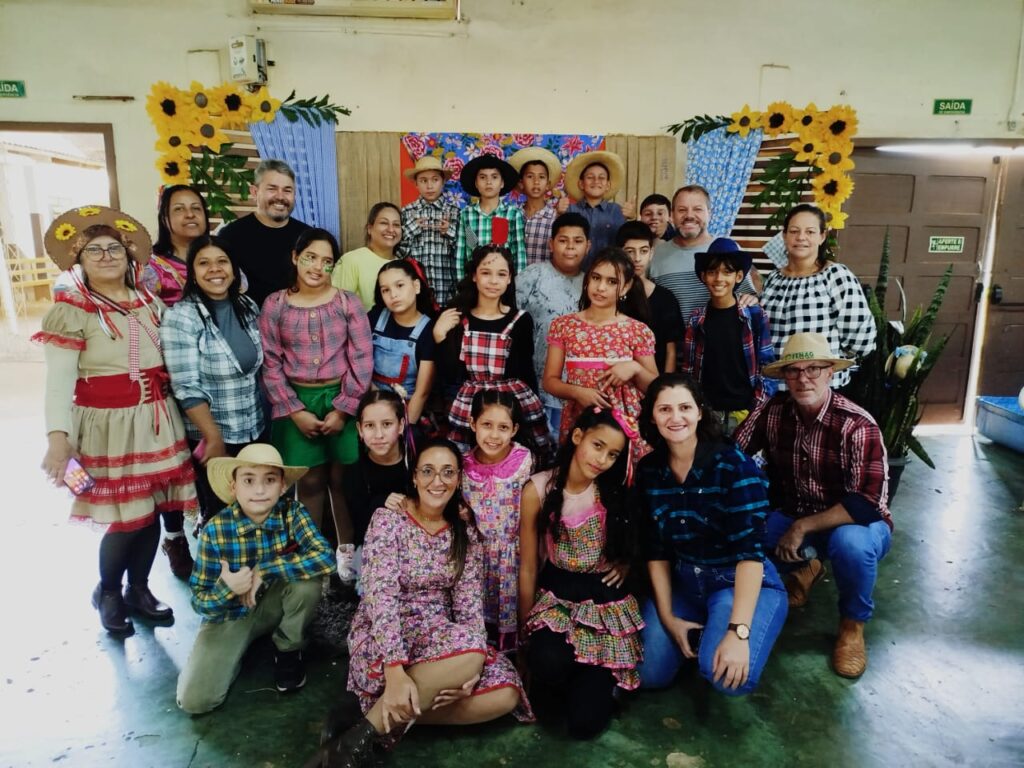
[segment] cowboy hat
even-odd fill
[[[435,171],[441,173],[446,182],[452,175],[451,170],[445,169],[442,164],[440,158],[433,155],[425,155],[416,160],[414,167],[403,172],[404,178],[414,180],[419,173],[427,171]]]
[[[532,146],[520,149],[511,156],[508,161],[521,176],[523,166],[532,162],[540,162],[546,165],[550,189],[554,189],[559,181],[562,171],[561,162],[555,154],[541,147]]]
[[[762,375],[772,378],[782,378],[784,368],[793,363],[813,361],[830,363],[837,370],[843,370],[853,365],[854,361],[849,359],[837,357],[832,352],[828,341],[824,335],[819,333],[802,332],[791,335],[786,341],[780,359],[762,367]]]
[[[752,254],[741,249],[735,241],[726,237],[719,237],[712,241],[705,252],[695,254],[695,271],[698,276],[708,270],[708,265],[715,256],[730,256],[729,261],[738,265],[739,270],[746,274],[750,272],[752,264]]]
[[[461,168],[460,183],[466,193],[475,197],[480,197],[476,185],[476,177],[479,171],[486,169],[497,169],[502,176],[502,186],[500,195],[504,196],[514,188],[519,179],[519,174],[508,162],[493,155],[485,154],[472,159]]]
[[[607,168],[609,176],[609,189],[605,195],[605,199],[612,199],[622,186],[625,174],[623,162],[617,154],[606,151],[592,151],[577,155],[568,164],[565,171],[565,188],[570,197],[580,202],[585,198],[579,183],[582,175],[588,166],[595,164],[600,164]]]
[[[62,271],[68,269],[76,263],[81,250],[92,238],[85,235],[85,230],[93,226],[102,225],[117,231],[121,236],[129,253],[136,263],[144,266],[149,261],[152,251],[152,241],[145,227],[134,218],[118,210],[98,205],[86,205],[67,210],[53,220],[47,230],[44,239],[45,250],[51,259]]]
[[[240,467],[268,466],[280,468],[283,473],[283,491],[287,489],[308,472],[309,468],[284,465],[283,460],[278,450],[271,445],[263,443],[253,443],[242,449],[236,457],[219,457],[211,459],[207,466],[207,477],[211,488],[218,497],[227,504],[232,504],[235,500],[235,495],[231,487],[235,471]]]

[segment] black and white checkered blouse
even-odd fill
[[[837,356],[861,358],[875,348],[876,328],[859,280],[845,265],[831,262],[819,272],[809,276],[787,277],[778,269],[765,277],[761,302],[768,315],[776,355],[781,357],[784,343],[792,334],[802,332],[816,332],[825,335],[829,342],[832,353]],[[831,385],[836,388],[846,385],[850,378],[849,370],[835,372]]]

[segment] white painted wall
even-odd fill
[[[192,74],[210,67],[188,50],[225,48],[229,35],[248,33],[267,39],[273,94],[330,95],[355,112],[340,125],[345,130],[430,130],[576,132],[656,134],[666,125],[700,113],[718,114],[783,98],[798,105],[850,103],[859,111],[861,136],[910,137],[1015,138],[1024,131],[1007,129],[1007,116],[1014,101],[1022,20],[1022,0],[777,0],[772,3],[681,0],[463,0],[465,23],[252,16],[244,0],[0,0],[0,78],[26,80],[28,99],[0,101],[0,120],[102,122],[113,123],[122,206],[151,224],[159,180],[155,167],[154,132],[143,107],[151,83],[161,79],[186,87]],[[974,114],[964,118],[931,116],[933,98],[974,98]],[[80,94],[132,95],[133,103],[85,103],[71,98]]]

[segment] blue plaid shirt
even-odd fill
[[[257,525],[245,515],[236,502],[211,518],[204,526],[199,536],[197,556],[190,580],[193,609],[203,617],[204,622],[218,623],[243,617],[250,611],[220,578],[221,568],[220,561],[225,560],[233,572],[245,567],[257,567],[264,582],[310,580],[333,573],[336,568],[334,554],[303,505],[298,501],[281,498],[263,524]]]
[[[250,299],[242,297],[254,312],[248,322],[242,320],[242,324],[257,350],[257,362],[250,371],[243,371],[229,345],[204,304],[193,296],[180,301],[165,313],[160,330],[161,342],[174,396],[181,403],[203,401],[207,403],[226,443],[245,444],[257,438],[265,428],[264,412],[258,397],[258,378],[263,360],[263,351],[255,314],[256,308]],[[194,440],[200,440],[203,434],[186,417],[185,424],[187,435]]]
[[[665,560],[703,567],[731,566],[741,561],[764,561],[765,522],[769,508],[767,480],[754,462],[730,442],[707,446],[699,442],[693,465],[683,483],[678,482],[669,466],[667,451],[663,448],[646,456],[637,466],[636,489],[647,514],[646,556],[648,560]]]

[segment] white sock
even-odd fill
[[[185,536],[184,530],[174,532],[165,532],[165,537],[167,540],[171,540],[183,537]]]

